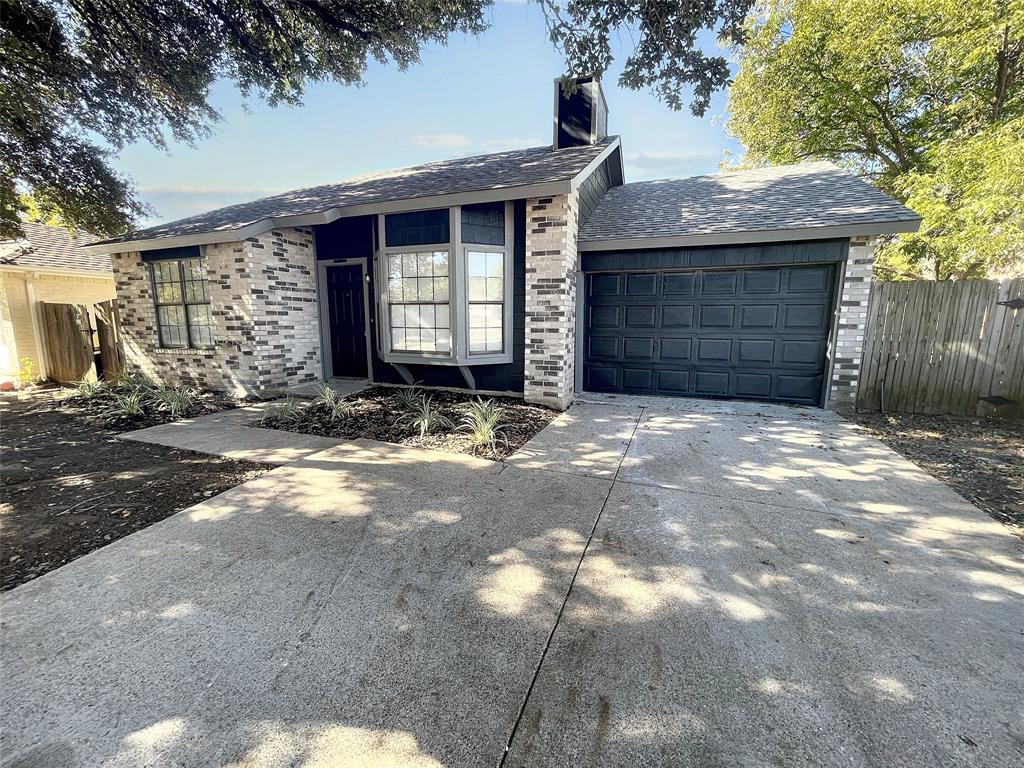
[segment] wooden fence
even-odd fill
[[[119,314],[114,299],[89,306],[39,302],[42,343],[46,360],[46,371],[48,378],[61,382],[76,382],[88,377],[111,376],[124,370],[124,356]]]
[[[911,413],[975,415],[1024,419],[1024,279],[1002,280],[876,282],[872,285],[857,405],[861,409]]]

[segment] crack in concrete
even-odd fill
[[[614,474],[610,480],[608,490],[595,517],[590,531],[560,606],[553,625],[546,640],[536,667],[497,765],[497,768],[503,768],[510,752],[511,747],[520,726],[531,695],[538,679],[554,636],[560,623],[583,563],[594,537],[602,516],[616,483],[619,472],[647,407],[641,406],[625,450],[620,458]]]

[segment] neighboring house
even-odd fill
[[[606,136],[607,110],[599,83],[585,79],[570,99],[555,90],[554,145],[439,162],[276,195],[136,232],[85,250],[112,255],[129,364],[169,384],[189,383],[265,396],[330,376],[524,394],[527,400],[565,408],[579,391],[752,398],[824,405],[850,400],[856,391],[875,235],[916,230],[920,217],[872,187],[829,164],[816,163],[697,178],[625,184],[620,137]]]
[[[30,360],[37,374],[43,377],[47,376],[45,339],[41,329],[39,302],[90,306],[116,298],[115,284],[109,256],[91,253],[79,247],[96,237],[83,234],[72,236],[66,229],[26,221],[22,226],[24,238],[0,241],[0,383],[17,382],[23,359]]]

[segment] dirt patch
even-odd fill
[[[40,393],[21,398],[13,395],[0,395],[0,454],[3,460],[0,469],[0,590],[6,590],[30,580],[105,545],[265,472],[270,467],[253,462],[232,460],[153,445],[118,440],[113,436],[123,430],[94,404],[83,406],[57,400],[53,393]]]
[[[62,411],[106,428],[120,432],[135,430],[167,423],[184,418],[188,418],[235,408],[250,402],[259,402],[251,398],[240,399],[224,393],[196,391],[194,400],[183,413],[175,414],[150,402],[143,402],[144,413],[134,415],[125,414],[119,408],[115,398],[116,394],[124,394],[126,390],[110,387],[88,398],[75,395],[75,389],[62,388],[39,393],[39,396],[50,396],[54,405]]]
[[[846,415],[884,443],[954,489],[962,496],[997,520],[1013,527],[1017,533],[1024,534],[1024,423],[1020,422],[920,415],[885,415],[878,413],[856,413]]]
[[[473,445],[460,426],[477,397],[461,393],[442,391],[425,391],[441,415],[451,423],[451,427],[434,429],[430,434],[421,437],[419,429],[403,420],[402,415],[408,412],[401,401],[396,388],[374,387],[345,398],[350,407],[344,418],[332,419],[326,406],[318,403],[304,403],[300,415],[288,419],[271,415],[260,422],[259,426],[307,434],[346,439],[364,438],[424,448],[469,454],[499,460],[511,455],[558,416],[558,412],[544,407],[528,404],[519,399],[504,397],[490,398],[502,409],[500,433],[503,439],[496,444],[497,451],[492,455],[489,449]]]

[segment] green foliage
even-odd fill
[[[422,400],[424,395],[422,389],[416,385],[405,387],[397,389],[395,394],[400,408],[405,411],[414,411],[418,409]]]
[[[35,362],[31,358],[23,357],[20,362],[18,376],[19,384],[22,388],[30,386],[36,383],[40,380],[39,372]]]
[[[145,414],[145,407],[147,396],[147,392],[137,388],[136,390],[123,393],[113,393],[114,407],[121,415],[128,416],[136,416]]]
[[[141,140],[163,149],[169,138],[189,142],[207,136],[219,115],[209,103],[210,88],[219,77],[232,80],[246,97],[257,96],[272,104],[300,104],[306,83],[330,79],[343,84],[360,84],[369,60],[393,61],[401,70],[416,62],[424,44],[445,41],[452,32],[478,33],[484,29],[483,0],[417,0],[413,2],[367,2],[232,0],[161,0],[118,0],[0,0],[0,238],[18,233],[17,215],[26,209],[18,194],[29,191],[45,216],[57,215],[74,228],[102,235],[120,235],[145,211],[129,181],[110,168],[110,152],[96,144],[95,137],[116,149]]]
[[[605,73],[613,61],[612,43],[627,35],[635,47],[624,61],[618,85],[635,90],[649,88],[672,109],[680,109],[686,89],[692,89],[691,112],[699,116],[707,112],[712,94],[728,85],[730,75],[728,61],[719,53],[710,56],[697,45],[698,32],[716,27],[719,39],[734,43],[741,42],[744,32],[743,21],[754,0],[706,0],[702,2],[653,2],[647,0],[541,0],[551,39],[564,54],[568,73],[575,76]]]
[[[443,415],[433,403],[432,396],[421,396],[417,401],[414,408],[399,417],[396,421],[396,425],[412,427],[418,429],[421,438],[436,430],[443,429],[450,429],[453,425],[450,419]]]
[[[104,377],[108,385],[117,390],[124,392],[133,392],[139,390],[147,392],[156,388],[155,384],[139,374],[134,372],[123,371],[117,373],[109,374]]]
[[[501,423],[504,416],[504,410],[492,399],[484,400],[479,398],[470,405],[470,411],[463,419],[460,425],[461,431],[465,432],[474,448],[485,447],[489,448],[491,455],[496,456],[498,442],[508,443],[504,431],[507,427]]]
[[[959,278],[1024,272],[1021,197],[1022,120],[1024,109],[1024,2],[997,0],[762,0],[747,20],[745,44],[736,50],[740,70],[729,92],[729,129],[747,148],[746,164],[775,164],[825,158],[871,179],[878,187],[910,205],[925,218],[920,234],[894,238],[882,246],[876,265],[880,276]]]
[[[305,411],[305,407],[293,398],[289,397],[271,407],[268,412],[261,421],[261,425],[272,426],[276,423],[285,425],[294,424],[300,421]]]
[[[155,405],[158,410],[167,412],[173,419],[190,413],[198,403],[201,393],[197,388],[187,386],[175,388],[159,386],[148,391],[148,399]]]
[[[322,406],[327,412],[328,418],[332,421],[342,421],[350,415],[352,410],[351,405],[345,398],[334,390],[326,383],[322,383],[318,388],[314,404]]]
[[[73,392],[72,396],[83,399],[92,399],[107,394],[108,388],[105,382],[97,380],[83,380],[78,383]]]

